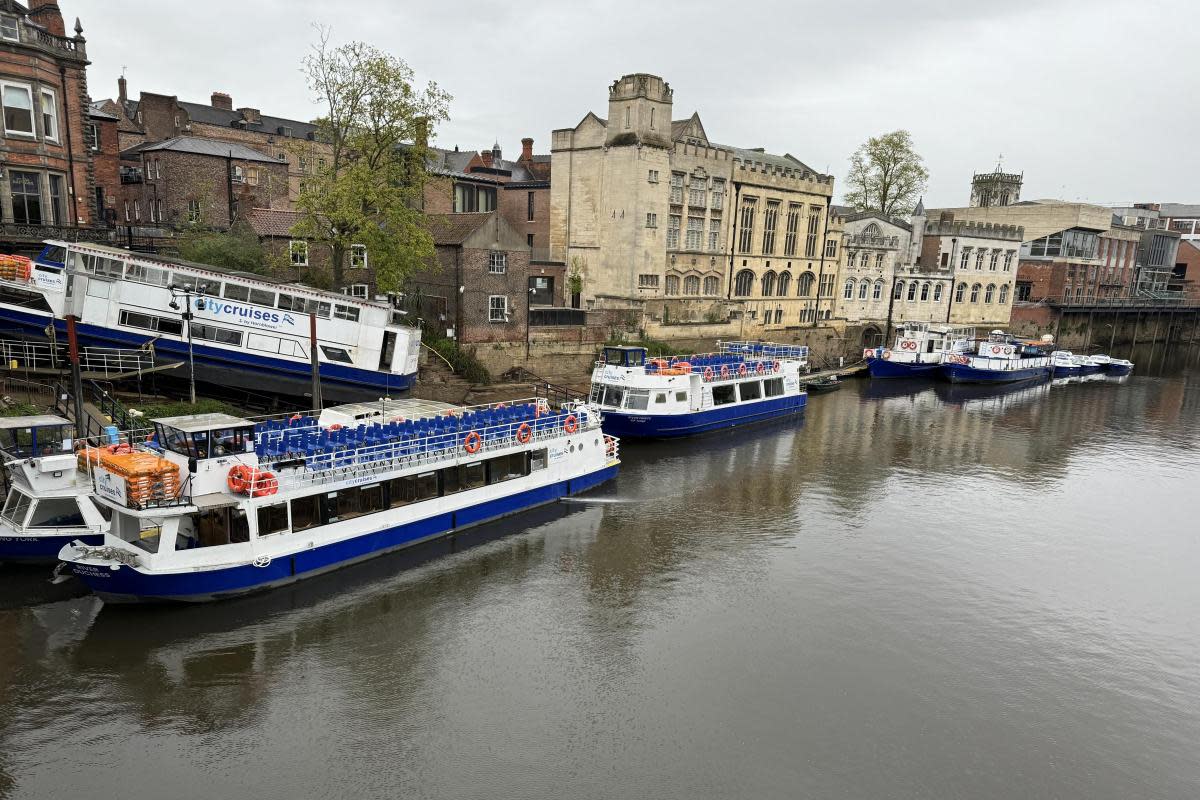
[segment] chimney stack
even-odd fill
[[[222,92],[212,92],[210,100],[213,108],[231,111],[233,110],[232,98],[229,94]]]
[[[127,81],[123,74],[118,79],[118,94],[119,102],[123,105],[127,102]]]
[[[492,151],[488,150],[483,150],[480,154],[484,167],[488,168],[492,167],[493,159],[493,155]]]
[[[43,27],[50,33],[60,37],[66,37],[65,24],[56,0],[30,0],[28,16],[35,22]]]
[[[533,139],[529,137],[526,137],[521,140],[522,144],[522,149],[521,162],[532,162],[532,155]]]

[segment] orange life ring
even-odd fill
[[[999,354],[1001,351],[1001,347],[999,346],[992,346],[991,351],[994,354]]]
[[[278,491],[279,486],[277,478],[270,471],[251,470],[251,476],[248,482],[249,493],[251,497],[257,497],[266,496],[274,494]]]
[[[738,376],[745,376],[747,372],[747,368],[745,363],[740,363],[738,369]]]
[[[728,378],[730,373],[728,365],[722,365],[720,369],[720,374],[722,379]]]
[[[482,438],[477,431],[472,431],[465,437],[463,446],[466,452],[470,454],[478,453],[482,445]]]
[[[889,349],[884,349],[881,355],[884,360],[890,360],[893,352]]]
[[[328,431],[336,431],[341,430],[343,426],[340,424],[335,423],[328,426]]]
[[[227,476],[227,485],[231,491],[237,494],[245,494],[249,487],[249,483],[251,476],[251,468],[245,465],[238,464],[231,468]]]
[[[521,423],[517,430],[516,435],[517,440],[522,443],[528,443],[532,437],[532,429],[528,423]]]
[[[773,372],[777,372],[781,371],[782,366],[780,361],[776,360],[773,363]]]
[[[765,372],[765,366],[764,362],[759,361],[756,365],[756,372],[761,375]]]
[[[706,366],[704,370],[703,376],[705,381],[712,381],[714,378],[714,372],[711,366]]]
[[[297,413],[290,417],[288,421],[289,427],[293,423],[301,420],[303,416]]]
[[[578,429],[578,421],[574,414],[568,415],[564,422],[564,429],[567,434],[574,434]]]

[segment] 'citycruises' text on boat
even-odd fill
[[[808,396],[799,376],[807,369],[808,347],[759,342],[722,342],[718,352],[666,358],[648,358],[646,348],[626,346],[606,347],[592,374],[590,400],[602,410],[604,431],[622,437],[668,438],[689,435],[803,412]]]
[[[862,354],[872,378],[898,377],[903,378],[938,376],[946,355],[966,353],[970,351],[975,339],[975,329],[968,327],[955,327],[918,322],[903,322],[898,325],[894,347],[866,348]]]
[[[585,404],[567,404],[555,412],[539,400],[466,408],[412,399],[329,408],[318,417],[300,415],[257,423],[219,413],[154,420],[154,441],[80,450],[80,458],[98,502],[112,511],[111,527],[98,547],[79,541],[63,548],[59,556],[81,580],[107,601],[210,601],[280,586],[385,553],[451,535],[469,527],[588,490],[615,475],[619,463],[618,440],[601,432],[599,410]]]
[[[403,323],[403,314],[387,304],[272,280],[263,276],[131,252],[99,244],[50,241],[28,268],[0,279],[0,336],[42,340],[53,330],[58,342],[66,341],[64,315],[76,316],[79,345],[103,348],[142,348],[152,344],[156,364],[187,363],[190,337],[198,382],[268,394],[302,396],[311,391],[310,313],[316,316],[317,354],[324,400],[336,402],[405,395],[416,378],[420,331]],[[191,307],[179,310],[179,297],[186,288]]]

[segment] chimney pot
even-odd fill
[[[493,156],[491,150],[483,150],[480,155],[484,166],[490,168],[492,165]]]
[[[530,137],[526,137],[521,140],[522,144],[522,151],[521,160],[524,162],[530,162],[532,159],[532,149],[534,140]]]
[[[127,82],[125,77],[122,74],[118,79],[118,94],[119,100],[123,105],[127,100]]]

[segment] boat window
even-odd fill
[[[182,321],[128,310],[122,310],[119,315],[119,324],[126,326],[175,335],[182,335]],[[91,293],[91,287],[105,284],[89,283],[89,296]]]
[[[39,528],[51,528],[83,526],[84,521],[77,502],[74,497],[67,498],[43,498],[36,503],[32,514],[29,519],[28,527]]]
[[[388,495],[390,507],[397,507],[420,501],[434,498],[438,496],[438,474],[432,471],[415,475],[411,475],[393,479],[387,482]]]
[[[281,340],[277,337],[270,336],[254,333],[250,333],[247,338],[246,344],[248,348],[270,353],[276,353],[280,351]]]
[[[252,428],[231,428],[229,429],[221,429],[213,432],[212,440],[213,446],[212,453],[214,457],[246,452],[248,442],[252,441]]]
[[[163,286],[167,285],[168,279],[168,273],[161,269],[145,265],[137,264],[129,264],[126,274],[127,280],[145,283],[159,286]]]
[[[187,434],[177,429],[156,424],[156,438],[162,447],[172,452],[185,456],[194,457],[195,453],[191,445],[191,441]]]
[[[236,331],[205,324],[193,324],[191,332],[193,338],[206,340],[234,346],[241,346],[243,335],[241,331]]]
[[[459,465],[459,479],[461,488],[465,490],[483,487],[486,483],[486,479],[484,463],[481,461],[472,463]]]
[[[7,497],[3,509],[0,513],[0,517],[7,521],[15,527],[22,527],[27,513],[32,503],[31,497],[19,491],[13,490]]]
[[[667,401],[667,393],[656,393],[654,402],[657,404],[665,404]]]
[[[599,402],[602,405],[618,408],[622,405],[625,393],[623,388],[611,385],[604,385],[604,392]]]
[[[288,521],[288,508],[286,502],[260,507],[257,511],[258,537],[264,536],[287,531],[289,526]]]
[[[110,288],[108,282],[90,280],[89,279],[86,291],[86,296],[98,298],[109,298]]]
[[[8,286],[0,286],[0,302],[41,311],[50,311],[51,307],[43,295],[39,292],[33,292]],[[107,288],[104,296],[107,296]]]
[[[530,472],[541,470],[547,467],[547,449],[538,449],[530,452]]]
[[[296,498],[290,501],[291,508],[292,530],[298,532],[316,527],[321,524],[320,511],[320,495],[310,495],[303,497]]]
[[[714,385],[712,389],[713,405],[718,406],[736,402],[735,389],[735,384]]]
[[[683,391],[675,393],[676,401],[681,402],[688,402],[688,393]]]
[[[308,353],[303,344],[289,339],[282,339],[279,346],[279,352],[281,355],[297,357],[308,358]]]
[[[631,390],[627,393],[626,400],[626,407],[633,410],[647,410],[649,403],[649,391],[643,390]]]
[[[274,306],[276,295],[272,291],[254,288],[250,288],[248,301],[251,303],[266,306]]]
[[[225,283],[223,289],[222,296],[227,299],[246,302],[249,298],[249,287],[231,283]]]
[[[333,316],[336,318],[355,322],[359,321],[359,316],[360,310],[355,307],[335,305]]]
[[[487,482],[490,484],[522,477],[528,474],[528,461],[526,452],[519,452],[486,460],[487,470]]]
[[[201,512],[196,518],[198,546],[203,547],[245,542],[249,540],[248,522],[244,510],[237,508],[223,507]]]
[[[319,345],[320,350],[328,360],[343,363],[353,363],[353,359],[345,349],[326,345]]]
[[[66,257],[66,250],[64,247],[55,245],[47,245],[40,256],[42,260],[59,264],[64,264]]]
[[[643,366],[645,359],[645,351],[639,350],[632,351],[626,351],[626,366],[632,367]]]
[[[769,397],[775,397],[784,395],[783,378],[773,378],[763,381],[764,396]]]
[[[336,512],[337,520],[345,520],[381,511],[385,509],[383,485],[378,483],[366,486],[348,488],[339,491],[334,499],[327,497],[327,508],[333,508],[329,505],[328,500],[336,500]],[[330,521],[336,521],[331,517]]]
[[[762,389],[760,381],[750,381],[737,384],[741,401],[756,400],[762,398]]]

